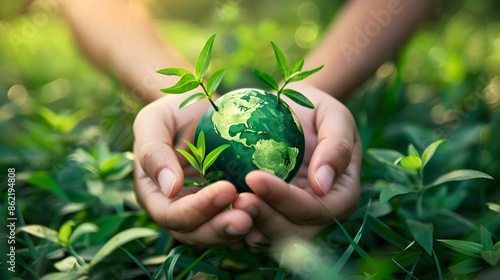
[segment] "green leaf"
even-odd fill
[[[453,274],[458,275],[465,275],[476,272],[480,271],[484,266],[476,259],[468,259],[461,262],[451,266],[448,268]]]
[[[422,162],[420,158],[416,156],[405,156],[407,157],[403,157],[400,161],[400,163],[405,169],[415,171],[420,170],[422,167]]]
[[[197,162],[199,163],[203,162],[203,157],[200,156],[200,153],[197,147],[193,146],[195,145],[193,144],[188,141],[184,141],[191,151],[192,155],[195,157]]]
[[[163,69],[157,70],[156,72],[163,75],[174,76],[183,76],[187,74],[191,74],[191,72],[189,70],[181,68],[165,68]]]
[[[200,84],[193,75],[189,73],[182,76],[178,82],[174,85],[168,88],[164,88],[159,90],[163,92],[171,94],[179,94],[184,93],[197,88]]]
[[[213,34],[208,40],[205,44],[196,61],[196,77],[198,81],[202,81],[210,63],[212,51],[213,44],[216,36],[216,34]]]
[[[206,148],[204,131],[202,129],[198,135],[197,144],[197,148],[200,159],[200,161],[198,162],[202,163],[205,157],[205,150]]]
[[[290,74],[292,75],[297,72],[301,71],[304,64],[304,58],[301,59],[294,64],[290,70]]]
[[[64,223],[63,223],[59,229],[58,235],[59,237],[60,242],[61,242],[65,245],[67,245],[69,241],[69,238],[72,232],[72,228],[74,225],[75,224],[73,220],[69,220]]]
[[[301,93],[292,89],[283,89],[281,93],[285,95],[298,104],[305,107],[313,109],[315,108],[314,104]]]
[[[101,163],[99,167],[101,174],[104,174],[109,172],[120,162],[124,155],[118,154],[108,158]]]
[[[50,192],[54,194],[58,197],[66,201],[70,201],[69,197],[66,194],[64,190],[47,172],[43,171],[39,171],[33,173],[28,177],[27,182],[33,185]]]
[[[84,223],[75,228],[69,239],[69,243],[72,244],[80,237],[84,235],[90,233],[97,232],[100,230],[99,229],[95,224],[89,223]]]
[[[492,250],[495,251],[500,252],[500,241],[499,241],[493,246]]]
[[[186,158],[186,159],[196,170],[201,171],[201,169],[198,163],[194,157],[186,151],[179,148],[175,149]]]
[[[420,246],[432,257],[433,245],[433,224],[429,223],[422,223],[418,221],[410,219],[406,221],[410,232]]]
[[[461,240],[455,240],[440,239],[436,240],[442,243],[447,247],[457,252],[470,256],[475,257],[479,257],[481,253],[483,247],[481,244],[469,241]]]
[[[288,82],[293,82],[303,80],[313,74],[323,69],[324,65],[322,65],[318,67],[310,70],[298,72],[291,75],[287,81]]]
[[[183,101],[178,107],[180,110],[185,108],[197,102],[206,98],[206,96],[205,94],[200,92],[192,95]]]
[[[481,243],[482,247],[483,245],[483,251],[485,251],[492,250],[493,246],[493,242],[491,234],[482,224],[480,227]]]
[[[380,198],[379,199],[381,204],[383,204],[387,202],[392,198],[396,196],[409,193],[413,193],[417,192],[417,191],[411,188],[395,183],[391,183],[384,188],[383,188],[380,194]]]
[[[21,231],[23,231],[40,238],[45,239],[57,244],[60,244],[58,233],[54,230],[41,225],[29,225],[18,228]]]
[[[94,256],[89,264],[90,268],[95,265],[102,261],[102,260],[116,249],[127,242],[141,238],[149,237],[153,237],[158,235],[157,231],[147,228],[132,228],[123,231],[119,233],[112,237],[109,241],[104,244],[101,248]]]
[[[404,155],[397,151],[388,149],[369,149],[368,152],[374,159],[382,163],[385,163],[391,165],[399,158],[403,158],[405,156]]]
[[[444,142],[446,141],[444,140],[438,140],[429,145],[424,151],[421,158],[422,160],[422,167],[426,167],[425,166],[432,157],[434,154],[438,146]]]
[[[489,264],[492,266],[496,266],[499,263],[500,259],[500,252],[490,251],[482,251],[481,253],[481,257]]]
[[[486,204],[489,210],[494,211],[500,213],[500,204],[489,202],[486,203]]]
[[[460,170],[455,170],[445,174],[441,176],[425,187],[426,188],[430,188],[434,186],[441,185],[441,184],[453,181],[459,181],[472,179],[483,178],[488,179],[492,179],[494,178],[485,173],[479,171],[473,170],[464,169]]]
[[[211,76],[207,83],[208,96],[211,97],[214,92],[215,92],[221,81],[226,72],[226,70],[224,69],[219,69]]]
[[[224,144],[220,146],[211,151],[206,157],[203,163],[202,175],[203,174],[205,174],[206,170],[213,164],[221,153],[231,145],[228,144]]]
[[[278,91],[279,89],[278,83],[273,77],[266,73],[262,71],[258,70],[254,70],[253,72],[261,82],[268,86],[272,89]]]
[[[408,149],[408,155],[413,156],[420,157],[420,154],[413,144],[409,144]]]
[[[275,56],[278,63],[280,69],[283,75],[284,79],[284,80],[288,80],[289,75],[288,71],[288,64],[286,59],[283,53],[279,48],[274,42],[271,42],[272,46],[274,50]]]

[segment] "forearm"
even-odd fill
[[[316,67],[321,64],[325,65],[324,69],[307,79],[311,84],[339,99],[343,99],[357,86],[369,78],[380,65],[394,55],[397,49],[409,36],[422,20],[429,16],[433,0],[421,0],[417,1],[405,0],[353,0],[348,3],[335,22],[329,27],[323,40],[307,57],[305,69]]]
[[[141,5],[141,1],[125,0],[87,0],[83,1],[68,1],[62,4],[63,11],[82,49],[95,64],[102,68],[110,68],[131,91],[145,101],[150,102],[164,95],[158,88],[166,87],[174,84],[178,78],[165,76],[155,73],[156,70],[167,67],[184,67],[189,69],[191,67],[160,39],[145,8]]]

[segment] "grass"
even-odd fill
[[[33,20],[39,8],[0,23],[0,52],[0,130],[0,167],[2,171],[0,192],[8,194],[7,169],[15,168],[16,226],[16,273],[9,272],[6,265],[9,249],[6,238],[1,241],[1,278],[33,279],[55,277],[77,279],[83,275],[96,279],[190,278],[194,276],[208,279],[211,275],[223,279],[289,279],[293,278],[328,279],[355,277],[371,279],[468,279],[499,274],[500,244],[500,191],[496,182],[500,176],[500,43],[500,26],[493,1],[485,1],[480,5],[473,1],[447,3],[443,16],[420,29],[404,47],[397,59],[385,63],[372,78],[359,88],[347,104],[356,119],[363,144],[362,195],[357,210],[346,220],[338,221],[312,240],[292,240],[280,245],[282,255],[252,252],[246,249],[236,251],[220,248],[203,251],[177,244],[169,234],[152,222],[134,200],[131,170],[132,121],[140,108],[135,100],[109,75],[96,71],[78,51],[63,21],[55,13],[43,24],[34,25]],[[239,21],[231,13],[245,13],[229,2],[217,8],[226,16],[198,28],[180,21],[169,21],[176,45],[182,50],[182,42],[190,42],[200,49],[202,42],[188,40],[185,34],[194,29],[205,35],[218,30],[220,44],[214,50],[214,66],[227,66],[229,76],[222,89],[259,85],[249,69],[257,68],[272,71],[275,65],[253,65],[257,55],[274,56],[267,43],[276,40],[293,59],[305,54],[304,41],[294,42],[295,31],[304,19],[284,10],[275,19]],[[10,216],[8,195],[2,196],[2,221]],[[315,20],[319,31],[327,24],[321,8]],[[301,1],[291,1],[290,9],[301,9]],[[35,28],[32,33],[23,34],[30,22]],[[447,140],[434,145],[432,153],[425,148],[441,139]],[[282,30],[278,29],[278,18],[287,21]],[[1,228],[2,236],[9,236],[8,228]]]

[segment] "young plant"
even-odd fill
[[[191,151],[191,154],[187,151],[179,148],[175,149],[184,156],[187,160],[200,174],[202,179],[202,183],[198,183],[194,181],[190,181],[186,180],[184,184],[186,186],[199,186],[203,187],[221,178],[220,174],[218,172],[214,172],[206,173],[209,167],[214,163],[217,158],[224,150],[230,146],[229,144],[225,144],[218,147],[206,155],[205,142],[205,138],[204,133],[205,132],[201,131],[198,137],[197,141],[196,146],[188,141],[184,141]]]
[[[254,70],[254,74],[266,85],[277,92],[277,106],[279,103],[281,93],[283,94],[298,104],[309,108],[314,109],[314,104],[301,93],[295,90],[285,88],[289,83],[302,80],[319,71],[325,66],[323,65],[310,70],[302,71],[304,61],[303,57],[298,61],[289,69],[288,63],[283,53],[277,45],[273,42],[271,42],[279,68],[283,76],[284,84],[280,87],[277,81],[270,75],[260,70]]]
[[[163,92],[171,94],[181,94],[195,89],[200,86],[203,90],[203,92],[196,93],[190,96],[179,105],[179,109],[182,109],[203,99],[207,98],[215,110],[219,111],[212,99],[213,95],[220,83],[226,71],[225,69],[220,69],[214,72],[214,74],[210,77],[205,86],[205,75],[210,63],[213,45],[216,35],[214,33],[205,44],[197,59],[194,73],[186,69],[180,68],[166,68],[158,70],[157,73],[170,76],[179,76],[180,78],[176,84],[167,88],[159,89]]]

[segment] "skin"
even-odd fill
[[[136,198],[153,220],[170,231],[173,236],[180,241],[201,248],[222,245],[240,246],[246,244],[254,247],[259,242],[274,242],[293,237],[310,238],[332,223],[331,215],[342,220],[354,211],[360,194],[361,144],[353,117],[349,111],[338,99],[343,99],[357,86],[370,76],[387,57],[393,53],[431,9],[431,1],[372,0],[369,5],[361,0],[350,1],[327,30],[323,40],[306,58],[305,70],[324,64],[326,68],[304,81],[289,86],[304,93],[317,106],[314,111],[289,102],[299,117],[306,135],[306,152],[304,161],[296,178],[289,184],[265,172],[257,171],[248,174],[246,180],[254,193],[237,194],[230,182],[220,181],[201,189],[182,187],[183,178],[197,173],[176,151],[176,147],[185,148],[184,140],[192,141],[197,120],[209,105],[207,100],[178,111],[178,106],[187,96],[165,95],[157,89],[173,85],[178,78],[155,74],[155,70],[167,67],[180,67],[192,69],[156,32],[148,13],[138,0],[89,0],[84,1],[68,1],[62,4],[63,11],[83,51],[97,66],[113,68],[120,79],[131,91],[148,104],[138,114],[134,123],[134,152],[137,158],[134,164]],[[365,29],[374,19],[371,13],[389,11],[395,11],[380,32],[357,52],[348,55],[340,46],[348,44],[356,47],[355,28]],[[232,203],[232,210],[224,210]],[[92,21],[87,17],[92,14]]]

